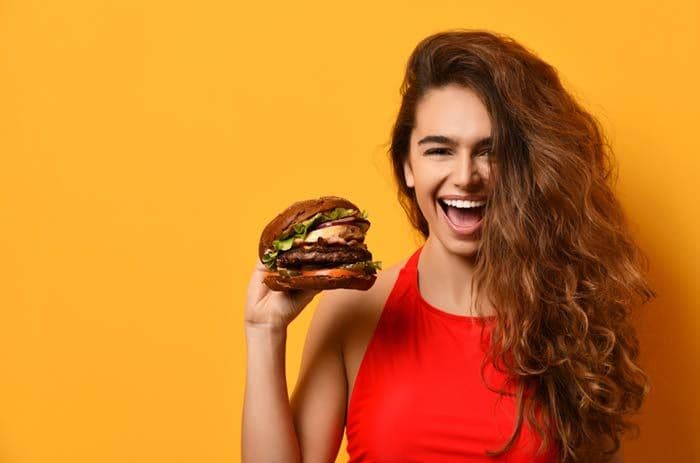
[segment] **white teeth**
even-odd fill
[[[485,205],[486,201],[477,201],[455,200],[443,200],[443,202],[450,206],[454,207],[463,208],[468,208],[479,207]]]

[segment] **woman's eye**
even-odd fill
[[[448,150],[446,149],[442,149],[434,149],[426,151],[426,154],[446,154]]]
[[[441,155],[450,153],[448,149],[440,148],[438,149],[432,149],[425,152],[425,154],[437,154]],[[488,156],[492,155],[490,150],[486,150],[481,152],[477,155],[482,156]]]

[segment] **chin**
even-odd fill
[[[445,222],[445,218],[441,211],[437,211],[437,216],[432,218],[434,222],[430,223],[431,235],[434,233],[437,239],[447,251],[453,254],[468,257],[474,257],[478,251],[481,244],[481,239],[482,231],[480,228],[472,234],[466,235],[461,235],[457,233]]]
[[[431,231],[430,235],[436,241],[451,254],[458,255],[464,257],[475,257],[481,245],[481,240],[480,233],[474,236],[475,237],[466,238],[451,236],[450,230],[440,230],[439,232]],[[432,227],[431,230],[436,230],[436,227]]]
[[[479,242],[468,242],[451,239],[442,242],[444,246],[451,254],[459,255],[465,257],[475,257],[478,251],[479,247]]]

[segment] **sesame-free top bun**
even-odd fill
[[[265,252],[268,248],[272,248],[274,239],[275,240],[295,224],[310,218],[319,212],[331,210],[337,207],[359,210],[356,205],[344,198],[335,196],[325,196],[316,199],[304,200],[296,202],[278,215],[265,227],[261,235],[259,243],[259,256],[261,261]]]

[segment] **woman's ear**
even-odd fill
[[[405,161],[404,162],[403,166],[404,174],[404,178],[406,183],[409,188],[413,188],[415,184],[415,183],[411,166],[410,167],[409,157],[407,156]]]

